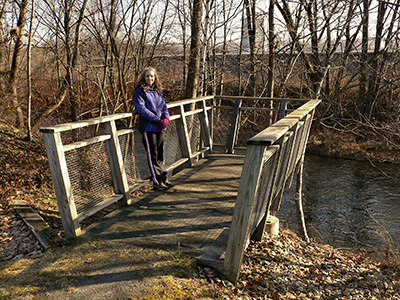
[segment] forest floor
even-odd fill
[[[21,199],[27,201],[62,237],[63,233],[53,189],[45,148],[39,134],[31,143],[26,140],[24,133],[0,122],[0,299],[203,299],[400,299],[400,281],[399,256],[388,257],[385,264],[371,260],[362,253],[353,253],[334,249],[328,245],[322,245],[313,241],[306,243],[290,231],[282,228],[278,237],[265,236],[261,242],[251,243],[246,251],[240,276],[236,286],[221,278],[211,269],[198,266],[195,259],[183,250],[145,249],[114,243],[90,241],[78,239],[73,243],[45,251],[39,251],[35,241],[31,253],[22,246],[20,252],[6,253],[10,241],[19,237],[22,242],[32,238],[25,229],[17,229],[23,225],[7,206],[11,199]],[[399,149],[389,147],[385,140],[361,142],[354,136],[331,131],[310,136],[308,151],[314,154],[376,162],[400,163]],[[125,276],[102,281],[100,273],[107,268]],[[82,280],[93,280],[85,285]]]

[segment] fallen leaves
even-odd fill
[[[13,259],[15,260],[27,256],[31,256],[42,252],[42,249],[37,240],[32,234],[27,226],[13,211],[9,210],[5,210],[0,207],[0,261],[8,261]]]
[[[313,241],[306,243],[290,231],[282,230],[278,237],[274,237],[266,235],[261,242],[251,242],[245,253],[239,279],[235,287],[229,290],[239,299],[383,299],[400,299],[400,277],[396,270],[366,257],[361,253],[353,253],[335,249],[329,245],[319,244]],[[223,280],[216,280],[215,275],[212,280],[222,287]]]

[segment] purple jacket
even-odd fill
[[[135,106],[136,112],[140,115],[139,124],[139,128],[141,132],[161,132],[161,130],[156,123],[161,119],[165,118],[169,118],[169,112],[165,101],[163,97],[162,93],[155,90],[149,89],[143,89],[142,87],[138,86],[135,91],[133,97],[133,101]]]

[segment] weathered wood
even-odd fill
[[[282,143],[282,150],[280,156],[280,161],[283,162],[278,164],[276,181],[274,185],[275,187],[271,203],[278,203],[276,211],[279,210],[280,204],[283,196],[284,188],[284,183],[286,180],[286,174],[288,173],[290,161],[291,160],[294,146],[294,140],[290,145],[289,143],[290,139],[294,139],[297,131],[297,122],[292,131],[288,131],[285,136]]]
[[[312,99],[308,99],[288,98],[277,98],[261,97],[241,96],[225,96],[219,95],[214,97],[217,99],[234,100],[235,100],[239,98],[243,100],[250,100],[269,101],[286,101],[303,102],[307,102],[311,100]]]
[[[214,240],[213,244],[209,247],[207,249],[203,254],[198,260],[199,263],[211,267],[223,276],[224,276],[224,268],[223,268],[226,250],[226,246],[228,241],[230,230],[225,228],[218,237]]]
[[[278,118],[278,120],[283,119],[285,116],[287,108],[287,102],[288,101],[284,100],[280,103],[280,108]]]
[[[104,124],[106,134],[112,135],[108,141],[107,146],[112,174],[114,182],[115,193],[123,195],[122,201],[125,206],[130,198],[129,188],[124,165],[123,158],[119,142],[118,137],[115,121],[111,119],[111,121]]]
[[[74,201],[66,162],[61,138],[59,133],[44,132],[44,139],[52,175],[53,183],[56,194],[59,210],[67,240],[69,240],[79,235],[81,231],[77,216],[77,213]]]
[[[270,202],[273,189],[273,185],[276,176],[276,172],[278,165],[275,161],[277,161],[279,157],[278,158],[274,157],[279,154],[280,145],[272,145],[267,148],[264,154],[263,161],[263,168],[261,169],[260,180],[264,182],[258,182],[257,191],[257,195],[263,199],[258,199],[258,201],[262,201],[261,205],[258,203],[257,209],[260,211],[253,214],[253,218],[256,218],[257,225],[253,232],[250,232],[252,240],[259,241],[261,240],[265,229],[266,224],[269,214],[268,206]],[[263,169],[266,167],[267,163],[272,164],[272,169],[267,173],[267,171]],[[264,190],[260,190],[263,188]]]
[[[123,200],[123,195],[121,194],[114,196],[104,200],[102,202],[98,203],[94,206],[88,211],[84,213],[79,214],[78,219],[79,223],[80,222],[96,213],[106,207],[120,200]]]
[[[209,121],[207,112],[208,108],[207,108],[205,100],[204,100],[200,103],[202,103],[202,112],[200,115],[201,126],[204,137],[204,146],[210,150],[212,152],[213,145],[212,142],[211,134],[210,129],[210,123]]]
[[[189,136],[187,123],[186,119],[186,115],[183,104],[179,105],[180,111],[180,117],[181,115],[180,122],[180,126],[178,126],[178,132],[180,139],[179,139],[181,144],[182,156],[189,159],[188,162],[191,166],[192,162],[191,159],[192,155]]]
[[[294,146],[291,161],[290,159],[290,164],[288,168],[288,171],[284,187],[285,189],[290,188],[294,175],[295,171],[295,167],[297,164],[298,158],[298,154],[300,150],[300,143],[303,138],[304,130],[304,121],[300,121],[297,125],[295,135],[294,142]]]
[[[284,134],[298,122],[302,119],[320,103],[320,100],[312,100],[307,103],[303,105],[298,109],[294,111],[288,115],[284,118],[278,121],[277,122],[248,140],[247,144],[256,145],[271,145],[284,135]]]
[[[169,103],[167,103],[167,107],[170,108],[179,107],[182,105],[192,104],[197,102],[211,100],[215,97],[213,96],[205,96],[203,97],[199,97],[195,98],[187,99],[176,101]]]
[[[233,282],[236,282],[239,273],[244,251],[249,237],[249,230],[250,220],[252,213],[254,199],[262,167],[265,147],[255,146],[250,145],[247,150],[241,178],[233,217],[230,230],[231,232],[228,241],[226,255],[224,262],[224,274],[227,279]]]
[[[68,131],[76,129],[90,126],[117,120],[129,117],[133,116],[132,115],[132,113],[120,113],[118,114],[108,115],[106,116],[94,118],[87,120],[74,122],[70,123],[55,125],[56,126],[46,127],[40,128],[40,132],[44,133],[47,132],[59,132]]]
[[[118,130],[117,134],[119,135],[117,136],[120,136],[128,134],[134,133],[134,129],[132,128],[127,128],[129,129],[124,129]]]
[[[78,149],[84,147],[97,143],[111,139],[111,135],[102,135],[89,139],[87,139],[83,141],[73,143],[66,145],[63,146],[63,151],[65,152]]]

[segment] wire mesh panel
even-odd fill
[[[178,125],[178,119],[175,119],[170,121],[169,125],[165,133],[165,164],[167,167],[178,161],[183,158],[181,146],[179,138],[179,132],[177,127]]]
[[[72,192],[78,215],[87,212],[93,207],[107,199],[115,195],[110,163],[107,152],[106,141],[93,144],[85,147],[72,150],[65,153],[66,162],[70,179]]]
[[[190,148],[192,153],[198,152],[202,147],[201,142],[201,129],[200,114],[198,113],[196,114],[187,116],[186,119],[189,140],[190,142]]]
[[[225,148],[227,145],[231,128],[232,117],[233,113],[233,108],[221,107],[219,108],[215,107],[213,111],[213,143],[214,147],[222,146]]]
[[[118,137],[121,149],[123,161],[128,183],[130,189],[139,183],[146,179],[150,177],[150,172],[148,166],[146,153],[142,141],[142,134],[136,129],[129,132]]]

